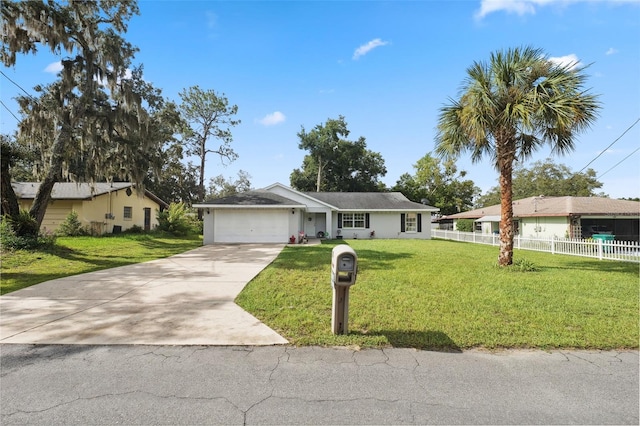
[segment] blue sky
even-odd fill
[[[253,187],[261,188],[277,181],[288,185],[291,171],[301,166],[305,151],[299,150],[297,134],[302,125],[308,130],[332,117],[345,116],[353,140],[364,135],[369,149],[382,154],[389,173],[381,180],[391,187],[402,173],[414,171],[413,163],[432,150],[439,109],[458,93],[469,66],[475,61],[487,61],[492,51],[526,45],[543,49],[550,57],[574,59],[589,65],[587,87],[600,96],[603,107],[594,126],[577,138],[575,153],[554,159],[577,172],[602,153],[589,167],[595,169],[604,185],[601,190],[613,197],[640,196],[640,150],[640,122],[606,150],[602,152],[640,118],[640,1],[563,1],[559,0],[375,1],[141,1],[141,15],[132,18],[126,38],[140,49],[135,62],[144,64],[144,78],[163,90],[164,96],[179,102],[178,92],[193,85],[225,94],[232,104],[238,104],[241,124],[233,129],[234,147],[240,158],[226,167],[213,155],[207,162],[207,178],[221,174],[232,179],[240,169],[250,173]],[[19,56],[16,66],[2,71],[30,93],[33,86],[54,81],[50,66],[59,60],[43,50],[34,56]],[[484,192],[497,184],[497,175],[489,161],[473,164],[466,154],[457,163]],[[13,98],[21,91],[4,77],[0,77],[1,100],[16,114],[17,108]],[[4,108],[0,110],[1,132],[10,134],[16,127],[16,119]],[[551,149],[544,148],[526,164],[548,157]]]

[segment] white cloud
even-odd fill
[[[268,114],[264,117],[262,119],[258,120],[259,123],[265,126],[270,126],[278,124],[283,122],[286,120],[286,116],[282,113],[278,111]]]
[[[538,3],[538,1],[520,0],[481,0],[480,10],[477,11],[475,15],[476,19],[481,19],[490,14],[491,13],[503,10],[509,13],[515,13],[521,16],[527,14],[535,14],[535,8],[534,3]]]
[[[626,3],[638,3],[638,0],[552,0],[480,0],[480,9],[475,14],[475,18],[479,20],[494,12],[503,11],[510,13],[514,13],[521,16],[527,14],[535,14],[537,8],[543,7],[551,4],[562,5],[588,1],[593,2],[598,1],[623,4]]]
[[[612,55],[618,53],[618,52],[619,51],[614,48],[610,48],[606,51],[605,55]]]
[[[575,54],[564,55],[566,56],[556,57],[550,57],[549,60],[554,63],[561,66],[566,67],[570,67],[570,69],[574,69],[578,67],[582,66],[578,58]]]
[[[57,61],[50,64],[44,69],[44,72],[52,73],[55,74],[61,71],[63,68],[61,61]]]
[[[357,60],[360,57],[365,55],[376,47],[388,45],[390,43],[384,40],[383,42],[380,38],[376,38],[361,46],[356,49],[353,55],[353,60]]]

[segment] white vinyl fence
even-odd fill
[[[635,262],[640,262],[640,246],[637,242],[621,241],[612,241],[554,238],[533,238],[514,236],[514,248],[526,250],[549,252],[553,254],[562,254],[612,260]],[[446,230],[432,229],[431,236],[435,238],[483,244],[499,246],[499,236],[495,234],[486,234]]]

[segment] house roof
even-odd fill
[[[207,202],[194,205],[194,207],[202,208],[203,207],[211,207],[222,208],[226,207],[230,208],[238,206],[262,208],[277,207],[284,208],[295,207],[299,208],[305,206],[295,201],[271,192],[264,190],[252,190],[212,200]]]
[[[584,215],[608,215],[631,216],[640,216],[640,202],[597,197],[573,197],[569,196],[559,197],[551,197],[538,196],[513,201],[514,217],[538,217]],[[485,216],[493,216],[500,215],[500,204],[447,216],[446,219],[476,219]]]
[[[306,195],[336,207],[338,210],[365,210],[369,211],[412,210],[439,211],[438,208],[410,201],[401,192],[305,192]]]
[[[410,210],[437,211],[437,208],[410,201],[404,195],[398,192],[299,192],[279,184],[274,184],[265,189],[249,191],[217,199],[204,203],[195,204],[194,207],[201,208],[211,207],[216,208],[231,208],[239,206],[250,208],[273,208],[280,207],[303,208],[307,206],[303,203],[292,200],[268,190],[276,186],[290,190],[293,194],[298,194],[321,203],[335,210],[364,211],[385,211]]]
[[[55,200],[88,200],[93,197],[128,188],[135,190],[135,185],[129,182],[97,183],[77,183],[59,182],[54,184],[51,195],[51,198]],[[39,182],[13,182],[12,185],[16,194],[19,199],[34,199],[40,186]],[[165,207],[169,205],[149,191],[145,189],[145,195],[159,204]]]

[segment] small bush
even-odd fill
[[[18,236],[31,236],[36,239],[39,233],[39,228],[38,224],[34,218],[30,215],[28,211],[23,209],[24,210],[20,210],[19,215],[15,218],[10,218],[11,225]]]
[[[89,235],[86,229],[79,220],[77,212],[72,210],[66,217],[64,222],[61,223],[57,230],[57,235],[64,236],[74,236]]]
[[[145,232],[143,227],[142,227],[138,225],[134,225],[124,231],[124,233],[129,234],[141,234]]]
[[[171,203],[167,209],[157,213],[158,225],[158,230],[167,232],[176,236],[183,236],[188,234],[191,230],[191,221],[188,215],[188,208],[184,203],[180,202],[181,203]]]
[[[463,232],[474,232],[474,221],[471,219],[459,219],[456,223],[456,230]]]
[[[513,263],[509,268],[513,271],[520,272],[536,272],[540,269],[532,262],[526,259],[516,259]]]
[[[26,219],[22,213],[16,222],[8,216],[4,215],[0,221],[0,248],[3,250],[32,250],[38,248],[45,248],[53,246],[56,241],[56,236],[51,233],[42,233],[38,232],[34,234],[19,235],[16,229],[16,223],[19,228],[30,222]],[[20,229],[26,229],[24,227]],[[32,219],[35,224],[36,222]]]

